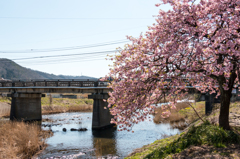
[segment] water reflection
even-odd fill
[[[114,139],[116,135],[117,127],[115,126],[107,129],[93,130],[92,131],[92,135],[96,138],[109,138]]]
[[[96,157],[112,158],[116,157],[123,158],[125,157],[135,149],[151,143],[158,139],[162,139],[165,134],[169,135],[173,135],[179,133],[179,129],[171,129],[171,126],[168,124],[156,124],[151,121],[145,121],[138,124],[133,127],[134,134],[130,132],[124,131],[117,131],[116,127],[111,128],[102,130],[91,130],[92,120],[92,113],[78,113],[65,113],[59,114],[43,115],[43,129],[51,129],[55,134],[47,140],[48,147],[38,156],[41,158],[54,157],[64,158],[64,156],[70,158],[98,158]],[[70,131],[71,128],[87,128],[87,131]],[[66,128],[67,130],[65,133],[62,128]],[[47,127],[46,125],[50,124],[53,126]]]
[[[95,154],[97,157],[109,155],[107,154],[117,154],[117,150],[116,145],[117,145],[115,137],[116,137],[116,133],[117,127],[113,127],[111,128],[100,130],[92,130],[92,134],[94,137],[92,139],[93,145],[95,150]]]

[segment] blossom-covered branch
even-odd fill
[[[220,126],[226,129],[230,129],[228,120],[229,114],[229,107],[232,89],[239,82],[240,68],[240,4],[240,0],[202,0],[198,3],[190,0],[162,0],[161,4],[155,6],[160,6],[167,3],[172,6],[172,10],[166,11],[160,10],[156,20],[156,24],[153,24],[146,33],[138,38],[127,37],[132,43],[127,45],[124,49],[120,50],[120,54],[115,57],[113,67],[109,74],[114,80],[110,86],[113,90],[110,94],[108,101],[111,108],[111,113],[115,116],[112,122],[121,125],[120,129],[127,130],[140,121],[148,120],[148,115],[153,112],[154,106],[163,98],[163,94],[167,95],[169,99],[177,95],[180,96],[181,91],[186,89],[185,85],[190,85],[202,92],[218,93],[221,97],[221,104],[219,122]],[[168,111],[163,115],[170,115]],[[171,107],[174,108],[174,100]],[[184,81],[188,78],[188,82]]]

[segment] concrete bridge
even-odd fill
[[[0,81],[0,92],[4,93],[8,93],[8,96],[12,98],[10,116],[10,120],[37,121],[42,121],[41,103],[41,99],[45,94],[42,93],[92,93],[87,97],[94,100],[93,106],[92,129],[99,129],[112,126],[110,122],[112,116],[110,113],[108,108],[104,110],[104,107],[107,107],[108,103],[102,100],[109,98],[108,93],[112,89],[107,88],[108,82],[95,81],[87,80],[45,80],[23,81]]]
[[[5,93],[9,93],[8,96],[12,98],[10,117],[11,120],[37,121],[42,120],[41,105],[41,99],[45,94],[43,93],[92,93],[87,97],[94,100],[93,106],[92,129],[99,129],[111,126],[110,121],[112,117],[107,106],[109,104],[102,99],[108,99],[108,92],[112,90],[107,87],[108,82],[95,81],[87,80],[45,80],[23,81],[0,81],[0,92]],[[208,94],[204,94],[205,98],[205,114],[211,113],[213,103],[219,102],[219,98],[215,100],[215,94],[211,95],[207,93]],[[190,86],[186,86],[193,93],[195,88]],[[237,91],[235,94],[239,94]],[[104,109],[105,106],[108,109]]]

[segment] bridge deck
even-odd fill
[[[111,89],[106,87],[0,87],[0,92],[8,93],[12,92],[27,93],[107,93],[112,90]]]
[[[110,91],[111,91],[111,89],[107,87],[107,86],[109,82],[95,81],[91,81],[87,80],[87,81],[67,80],[66,81],[60,80],[43,80],[41,81],[0,81],[0,92],[9,92],[30,93],[106,93]]]

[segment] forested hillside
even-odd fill
[[[19,65],[13,61],[4,58],[0,58],[0,77],[6,79],[16,80],[17,79],[24,79],[28,80],[35,79],[93,79],[93,77],[83,76],[76,76],[58,75],[50,74],[38,71],[33,70],[28,68],[23,67]]]

